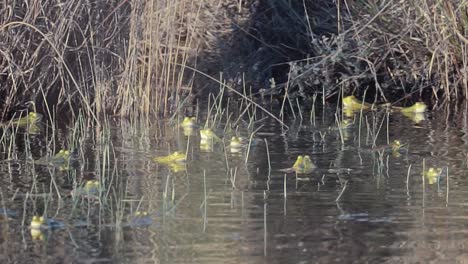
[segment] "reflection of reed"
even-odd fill
[[[244,154],[231,153],[224,143],[213,146],[209,152],[200,151],[198,134],[187,138],[180,129],[163,122],[149,126],[139,123],[122,123],[118,126],[98,128],[82,138],[68,135],[67,140],[94,143],[82,147],[80,170],[67,172],[51,169],[41,170],[19,159],[9,163],[22,165],[19,175],[9,174],[2,164],[2,183],[15,189],[2,189],[2,202],[28,217],[35,210],[64,218],[68,228],[31,235],[39,240],[29,244],[31,237],[21,238],[19,218],[0,225],[7,239],[2,240],[2,245],[13,244],[4,254],[10,256],[21,246],[30,249],[29,255],[11,257],[26,261],[51,252],[43,249],[47,243],[54,246],[52,257],[69,261],[92,254],[97,259],[122,259],[128,262],[144,261],[165,262],[206,262],[241,263],[256,260],[275,262],[298,262],[302,261],[327,262],[353,260],[360,262],[394,259],[409,262],[426,261],[433,259],[451,262],[462,252],[465,215],[467,148],[466,138],[467,115],[465,110],[450,120],[435,113],[417,125],[398,113],[369,112],[362,116],[362,126],[349,126],[347,137],[332,127],[336,120],[329,123],[318,117],[315,125],[297,122],[291,125],[291,132],[278,134],[279,125],[266,122],[256,136],[268,138],[251,147],[247,164]],[[298,154],[307,153],[317,166],[305,182],[283,174],[278,169],[291,166]],[[89,178],[99,181],[100,190],[96,199],[76,199],[56,194],[84,182]],[[187,163],[177,167],[153,162],[154,155],[177,150],[187,153]],[[138,225],[130,221],[137,211],[149,211],[150,224]],[[405,150],[394,156],[394,152],[405,145]],[[437,254],[425,251],[438,246]],[[400,141],[398,149],[388,142]]]
[[[232,191],[232,186],[243,189],[248,185],[244,163],[241,159],[235,158],[231,160],[229,153],[224,153],[221,147],[211,145],[210,152],[205,153],[196,151],[197,145],[188,148],[189,157],[186,171],[174,172],[171,168],[153,163],[148,163],[140,156],[138,146],[131,144],[133,135],[128,135],[128,141],[124,138],[123,142],[130,142],[124,149],[133,150],[122,155],[123,161],[121,165],[128,174],[128,189],[133,195],[133,204],[139,204],[144,208],[152,208],[158,212],[155,218],[156,226],[149,227],[150,235],[146,234],[144,239],[138,237],[142,234],[139,230],[135,231],[124,229],[124,237],[127,232],[133,239],[125,239],[125,248],[136,248],[131,259],[144,259],[148,257],[146,250],[152,248],[151,253],[153,259],[182,262],[213,260],[223,257],[223,261],[232,262],[229,258],[237,259],[240,248],[238,238],[239,230],[232,237],[229,230],[238,230],[241,226],[241,219],[238,215],[242,210],[238,209],[240,192]],[[187,140],[183,134],[178,137],[174,137],[167,139],[161,138],[157,140],[171,146],[178,146],[178,149],[186,149]],[[225,184],[228,178],[234,179],[235,184]],[[225,157],[229,157],[229,166],[225,164]],[[206,181],[204,181],[203,171],[206,171]],[[163,134],[171,134],[162,130],[158,130]],[[168,125],[165,129],[172,130]],[[144,197],[141,201],[137,197]]]

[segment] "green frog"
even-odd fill
[[[99,197],[100,193],[102,190],[100,183],[98,180],[87,180],[82,186],[78,187],[71,192],[72,196],[76,197],[91,198],[95,198]]]
[[[22,117],[5,122],[0,124],[0,127],[17,126],[21,127],[32,126],[36,124],[42,119],[42,115],[38,113],[34,112],[29,112],[29,114],[23,117]]]
[[[57,167],[61,169],[61,170],[65,170],[69,169],[70,162],[72,161],[72,154],[69,150],[61,149],[60,151],[53,156],[49,158],[45,157],[34,161],[34,164],[38,165],[51,166]]]
[[[308,155],[304,155],[306,156],[299,155],[296,160],[292,168],[298,174],[307,174],[312,172],[316,167],[312,162],[310,156]]]

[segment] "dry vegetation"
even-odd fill
[[[270,89],[276,94],[283,94],[286,86],[289,96],[297,95],[304,97],[318,93],[331,97],[343,89],[348,93],[362,93],[369,88],[379,101],[392,101],[409,96],[448,100],[468,98],[467,74],[468,2],[464,0],[437,1],[433,0],[399,1],[368,0],[338,1],[338,6],[331,1],[190,1],[186,0],[166,1],[155,0],[149,1],[108,0],[104,1],[11,1],[0,5],[0,118],[5,119],[14,111],[22,108],[25,102],[34,101],[42,110],[81,109],[93,117],[103,113],[145,116],[171,113],[194,89],[197,95],[219,85],[201,76],[197,70],[219,79],[221,71],[224,82],[236,89],[251,86],[253,90]],[[274,86],[268,81],[275,78]]]
[[[400,98],[415,97],[450,100],[468,98],[467,74],[468,58],[467,48],[468,24],[468,1],[432,1],[428,0],[408,1],[346,1],[340,6],[339,27],[337,35],[317,39],[318,56],[307,61],[295,63],[292,68],[292,78],[302,89],[314,92],[321,92],[325,83],[325,94],[330,95],[343,88],[348,92],[357,90],[361,93],[369,87],[379,101],[393,101]]]

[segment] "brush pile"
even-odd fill
[[[404,98],[446,100],[468,98],[468,12],[468,5],[467,1],[453,0],[443,2],[430,0],[402,1],[392,0],[388,1],[370,0],[334,2],[322,0],[323,1],[261,1],[254,5],[246,23],[231,22],[237,26],[232,33],[231,45],[217,45],[219,57],[208,63],[224,73],[224,78],[230,86],[240,90],[251,87],[254,92],[259,91],[263,94],[306,98],[315,94],[336,98],[340,91],[362,95],[366,92],[368,97],[372,97],[379,101],[395,101]]]
[[[313,57],[291,62],[290,64],[288,88],[299,92],[301,96],[324,92],[327,97],[338,94],[343,89],[345,93],[363,94],[365,90],[379,101],[393,101],[405,98],[421,98],[439,100],[468,99],[468,2],[455,0],[445,1],[419,0],[415,1],[388,1],[365,0],[361,1],[346,1],[338,8],[337,33],[329,35],[312,35]]]

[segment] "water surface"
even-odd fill
[[[31,135],[19,133],[15,140],[4,140],[3,149],[0,171],[1,191],[0,262],[88,263],[97,262],[140,263],[359,263],[367,262],[450,263],[466,261],[464,233],[468,230],[467,131],[466,109],[428,113],[418,124],[397,112],[388,114],[372,112],[342,118],[355,121],[349,128],[338,129],[334,114],[335,106],[331,105],[324,110],[317,110],[314,120],[305,112],[302,119],[289,117],[284,120],[291,129],[285,130],[274,120],[267,118],[249,128],[247,120],[239,123],[238,134],[248,138],[252,131],[262,126],[256,134],[247,159],[245,148],[239,153],[232,153],[228,146],[233,131],[226,131],[226,140],[207,149],[200,145],[198,131],[188,138],[176,123],[162,121],[150,124],[111,121],[110,129],[74,129],[72,125],[58,130],[52,142],[46,132]],[[50,154],[46,150],[68,148],[72,145],[80,146],[79,164],[68,170],[52,167],[32,165],[31,161]],[[32,236],[29,227],[32,215],[45,213],[63,223],[63,227]],[[98,179],[105,188],[100,199],[72,198],[71,191],[88,179]],[[293,165],[297,155],[309,154],[317,167],[310,175],[297,175],[281,171]],[[176,151],[189,152],[187,166],[173,167],[156,163],[152,158]],[[443,168],[442,174],[434,180],[422,178],[423,167]],[[398,139],[407,146],[395,153],[384,147]],[[134,221],[136,211],[148,211],[145,221]],[[225,126],[225,119],[214,130],[222,137]],[[199,115],[199,122],[203,124],[206,114]],[[80,131],[80,137],[73,136],[73,131]]]

